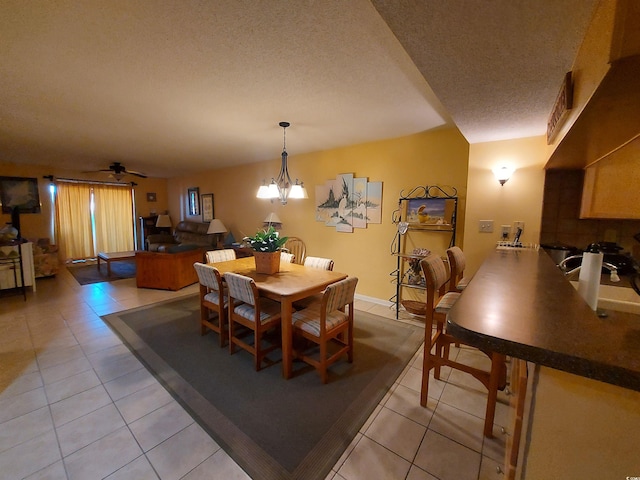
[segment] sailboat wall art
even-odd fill
[[[316,206],[315,212],[316,220],[336,229],[336,231],[350,233],[355,228],[366,228],[368,223],[382,223],[382,182],[369,182],[365,177],[356,177],[352,174],[340,174],[334,179],[329,180],[323,185],[318,185],[315,190]]]

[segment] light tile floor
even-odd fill
[[[0,297],[0,477],[5,480],[22,479],[137,479],[240,479],[249,477],[195,422],[139,362],[99,316],[197,292],[197,284],[176,292],[136,289],[134,279],[80,286],[65,269],[54,278],[37,280],[37,292],[29,292],[26,303],[20,295]],[[480,383],[466,374],[445,368],[442,381],[431,379],[428,409],[419,405],[422,353],[418,351],[326,478],[336,480],[381,479],[425,480],[430,479],[482,480],[504,477],[496,472],[504,457],[504,440],[499,432],[507,417],[507,398],[501,393],[496,416],[496,439],[488,440],[482,434],[486,395]],[[358,300],[355,308],[394,319],[394,312],[383,306]],[[466,362],[486,365],[486,357],[465,347],[452,353]],[[403,321],[420,323],[408,316]]]

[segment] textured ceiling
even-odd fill
[[[468,0],[373,2],[367,0],[195,1],[116,0],[107,2],[29,2],[3,1],[0,24],[0,161],[53,165],[66,168],[100,169],[115,161],[153,176],[166,176],[277,158],[283,144],[279,121],[290,121],[286,146],[291,155],[416,133],[455,123],[470,142],[544,134],[547,118],[565,71],[569,71],[596,0],[541,0],[534,2],[499,0],[473,3]]]
[[[574,60],[597,2],[593,0],[503,0],[481,1],[459,0],[433,0],[395,1],[373,0],[374,4],[395,34],[467,140],[473,143],[546,134],[546,123],[566,72],[571,71]]]

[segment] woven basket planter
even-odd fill
[[[260,252],[254,251],[253,253],[255,258],[256,270],[257,273],[268,274],[273,274],[279,272],[280,264],[280,257],[281,259],[280,251],[272,252]]]

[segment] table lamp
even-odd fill
[[[171,217],[167,214],[160,214],[157,219],[156,222],[155,226],[158,228],[166,229],[169,233],[172,226]]]
[[[216,242],[217,248],[222,248],[222,243],[220,239],[220,234],[223,234],[227,232],[227,230],[223,223],[219,219],[215,218],[210,222],[207,232],[207,234],[216,234]]]
[[[263,226],[266,227],[272,226],[277,230],[281,228],[282,227],[282,223],[278,216],[274,213],[272,212],[264,219],[263,224]]]

